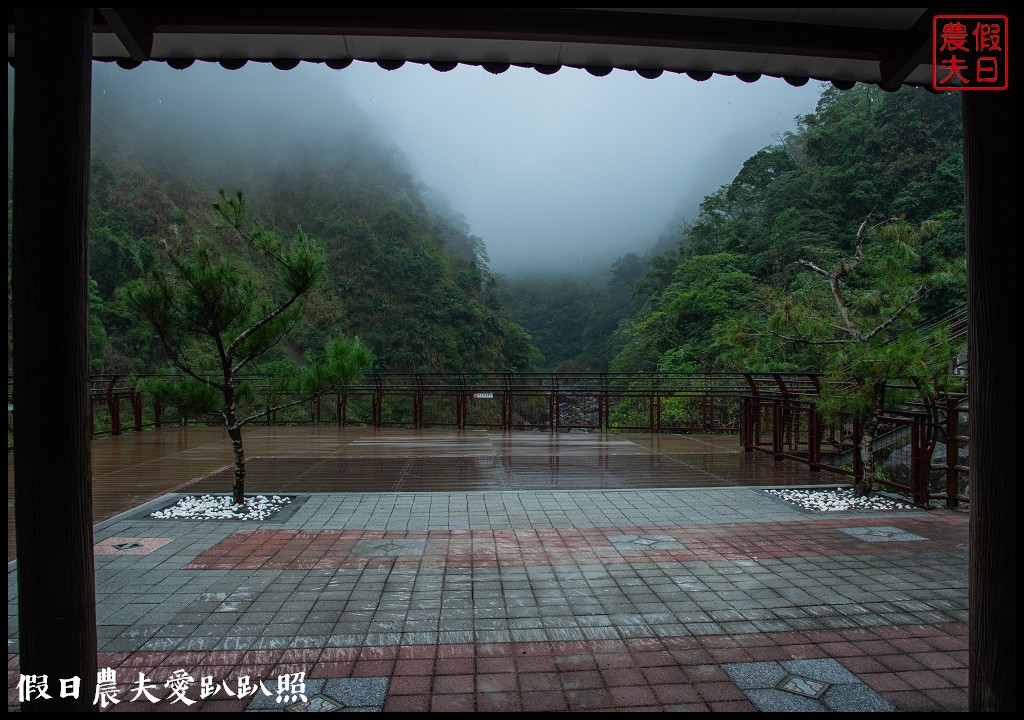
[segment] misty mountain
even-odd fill
[[[256,73],[231,74],[220,68],[200,65],[176,76],[96,65],[94,88],[93,174],[90,228],[93,287],[93,362],[95,371],[154,371],[164,366],[151,332],[121,301],[119,288],[152,264],[162,262],[160,242],[174,234],[213,237],[210,207],[218,188],[245,192],[254,215],[269,230],[286,237],[300,228],[326,249],[325,281],[308,296],[301,321],[284,344],[264,360],[301,356],[338,330],[358,336],[373,349],[380,372],[529,370],[536,355],[525,332],[502,314],[483,243],[440,194],[428,192],[413,174],[402,152],[385,139],[340,86],[327,95],[313,96],[272,68]],[[231,260],[258,284],[260,274],[241,256]]]

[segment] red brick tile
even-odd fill
[[[633,657],[627,652],[617,652],[613,653],[604,653],[596,656],[596,660],[597,666],[601,669],[627,668],[634,667]]]
[[[718,701],[709,702],[709,709],[713,712],[756,712],[757,708],[749,700]]]
[[[515,664],[518,672],[548,672],[557,670],[557,665],[554,657],[549,656],[520,656],[515,659]]]
[[[500,673],[509,672],[513,670],[515,662],[513,659],[506,657],[482,657],[477,659],[476,664],[476,671],[479,673]]]
[[[718,663],[740,663],[752,661],[752,657],[745,649],[739,648],[715,648],[710,651],[714,661]]]
[[[900,654],[901,655],[882,655],[876,656],[876,660],[890,670],[895,671],[906,671],[919,670],[925,668],[922,664],[909,656]]]
[[[930,670],[919,670],[917,671],[901,672],[899,676],[913,688],[919,690],[942,688],[947,688],[951,686],[950,682],[936,673]]]
[[[318,648],[303,648],[301,649],[289,649],[284,651],[279,661],[281,663],[298,663],[311,664],[317,661],[322,653],[322,649]],[[206,662],[211,662],[208,655]]]
[[[476,677],[476,688],[478,693],[496,693],[513,692],[517,690],[517,681],[515,673],[478,673]]]
[[[432,712],[470,712],[475,710],[475,696],[472,694],[434,694],[431,698],[430,708]]]
[[[944,678],[950,682],[953,687],[959,687],[964,688],[968,687],[968,668],[955,668],[953,669],[939,669],[935,671],[939,676]]]
[[[891,641],[891,645],[895,647],[899,651],[903,653],[928,652],[935,649],[930,643],[920,638],[914,637],[910,638],[896,638]]]
[[[646,683],[651,685],[683,683],[687,681],[687,676],[683,669],[677,666],[670,666],[666,667],[657,667],[643,668],[642,673],[646,680]]]
[[[871,657],[852,657],[848,658],[844,658],[840,661],[847,669],[856,674],[865,673],[877,673],[886,672],[887,668]]]
[[[384,707],[385,712],[427,712],[430,708],[430,699],[429,695],[411,695],[407,696],[389,696]]]
[[[450,659],[440,658],[434,662],[434,670],[435,674],[448,676],[451,675],[463,675],[472,674],[475,670],[475,661],[471,658],[452,658]]]
[[[922,691],[914,691],[902,691],[882,693],[883,698],[892,704],[897,710],[905,712],[931,712],[944,710],[940,705]]]
[[[353,677],[377,677],[392,676],[395,665],[395,660],[357,660],[353,667],[352,674]]]
[[[419,659],[415,660],[399,659],[395,663],[394,676],[417,675],[432,675],[434,672],[434,659]]]
[[[702,648],[671,650],[670,653],[677,664],[686,665],[696,665],[713,663],[714,659],[710,652]]]
[[[885,672],[883,673],[863,673],[859,674],[859,678],[870,687],[880,693],[909,691],[915,689],[895,673]]]
[[[747,652],[753,661],[779,661],[791,659],[790,648],[771,645],[770,646],[752,647],[746,648]]]
[[[513,655],[514,651],[514,646],[510,643],[489,643],[476,646],[476,657],[503,657]]]
[[[428,676],[418,676],[410,675],[408,676],[398,676],[391,678],[388,691],[392,695],[424,695],[429,694],[431,690],[432,678]]]
[[[944,689],[933,689],[925,690],[924,693],[927,697],[935,702],[945,711],[966,712],[969,710],[969,695],[966,688],[946,688]]]
[[[360,660],[368,660],[372,661],[383,660],[392,660],[398,657],[399,646],[365,646],[361,648],[358,656]]]
[[[593,670],[559,672],[559,678],[563,688],[572,691],[604,687],[604,682],[600,672]]]
[[[315,665],[309,673],[309,677],[314,678],[349,678],[355,663],[349,662],[320,662]]]
[[[848,642],[819,642],[818,646],[826,657],[837,658],[861,656],[867,654],[855,644]]]
[[[634,652],[633,659],[636,666],[641,667],[651,667],[674,666],[678,663],[670,651],[662,650],[660,651]]]
[[[404,659],[415,660],[432,659],[437,656],[438,647],[435,645],[412,645],[408,646],[402,646],[399,648],[398,659]]]
[[[475,654],[475,647],[470,644],[454,644],[452,645],[443,645],[438,647],[438,658],[446,662],[451,659],[458,659],[473,658]]]
[[[476,708],[477,712],[518,712],[522,710],[522,703],[519,694],[514,692],[486,692],[478,693],[476,697]]]
[[[322,650],[319,660],[322,662],[347,662],[354,661],[358,656],[359,648],[326,648]]]
[[[519,674],[519,683],[523,693],[530,692],[560,691],[562,686],[558,673],[552,672],[531,672]]]
[[[745,699],[745,697],[740,689],[732,681],[726,682],[706,682],[694,683],[694,687],[697,692],[702,698],[710,703]]]
[[[964,651],[968,650],[968,640],[966,636],[961,637],[947,636],[928,637],[927,643],[937,650],[946,651]]]
[[[925,667],[933,670],[938,669],[949,669],[963,667],[963,663],[960,662],[949,653],[935,652],[930,652],[926,653],[916,653],[911,656]]]
[[[567,671],[595,670],[598,666],[596,658],[592,655],[566,655],[564,656],[556,655],[554,659],[559,670]]]
[[[618,668],[614,669],[601,670],[601,674],[607,687],[633,686],[643,684],[647,684],[647,679],[641,670],[634,668]]]
[[[658,685],[651,687],[660,703],[667,705],[674,705],[694,703],[700,703],[702,698],[691,684],[683,683],[669,685]]]
[[[609,689],[613,706],[618,707],[637,707],[654,705],[660,703],[651,688],[640,686],[638,687],[615,687]]]
[[[569,709],[574,711],[589,710],[595,711],[600,710],[605,710],[614,707],[609,692],[602,688],[593,688],[584,690],[570,690],[566,691],[566,699]]]
[[[810,659],[821,658],[825,656],[820,647],[814,644],[795,644],[785,646],[784,650],[786,654],[786,659]]]
[[[461,693],[466,694],[471,693],[475,691],[474,682],[474,676],[470,674],[464,675],[451,675],[437,676],[434,678],[433,689],[434,693],[449,694]]]
[[[558,712],[568,710],[568,705],[566,699],[561,691],[544,691],[540,692],[524,692],[521,696],[522,710],[529,712]]]

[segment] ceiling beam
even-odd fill
[[[930,7],[919,18],[887,57],[882,60],[879,65],[880,78],[879,85],[886,90],[897,90],[916,68],[925,63],[930,63],[932,55],[932,30],[933,18],[938,11]]]
[[[146,21],[137,8],[97,8],[103,18],[116,35],[132,59],[140,62],[151,59],[154,36],[153,28]]]
[[[899,44],[904,32],[899,30],[714,17],[667,13],[565,9],[519,9],[515,8],[475,9],[356,8],[348,9],[284,8],[246,8],[244,15],[231,8],[162,8],[139,8],[139,12],[154,33],[359,35],[363,36],[486,39],[664,47],[801,56],[814,56],[880,61],[886,58],[892,47]]]

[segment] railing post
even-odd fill
[[[946,401],[946,496],[946,508],[956,508],[959,504],[959,472],[957,468],[959,464],[959,440],[960,430],[958,401],[954,398],[947,396]]]
[[[141,432],[143,428],[142,397],[140,393],[133,387],[132,390],[132,400],[134,419],[134,428],[136,432]]]
[[[912,418],[911,435],[911,486],[914,503],[925,507],[929,502],[928,471],[923,462],[923,454],[921,446],[921,418],[916,416]]]
[[[779,461],[783,459],[782,455],[783,445],[782,409],[781,402],[777,399],[773,401],[773,426],[772,430],[773,456],[774,460]]]
[[[158,400],[154,398],[154,428],[162,428],[163,408],[162,403]]]
[[[740,442],[745,452],[753,452],[752,441],[752,429],[751,406],[750,398],[740,398]]]
[[[112,436],[120,435],[121,431],[120,422],[120,403],[113,390],[113,385],[114,381],[111,381],[111,385],[108,389],[107,399],[109,414],[110,412],[111,432]]]
[[[811,403],[808,408],[808,458],[810,462],[811,472],[820,472],[821,420],[816,405]]]
[[[853,421],[853,458],[854,484],[861,482],[864,478],[863,463],[863,459],[861,455],[861,425],[859,421],[855,419]]]

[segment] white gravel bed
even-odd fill
[[[919,509],[908,502],[876,494],[866,497],[855,498],[852,489],[838,488],[836,489],[768,489],[767,492],[806,509],[824,512],[835,512],[853,510],[873,510],[890,511]]]
[[[152,513],[148,516],[157,519],[202,519],[220,520],[227,519],[250,520],[266,520],[292,502],[292,497],[277,495],[255,495],[247,496],[244,505],[236,505],[230,495],[213,495],[207,494],[200,496],[187,496],[180,499],[172,506]]]

